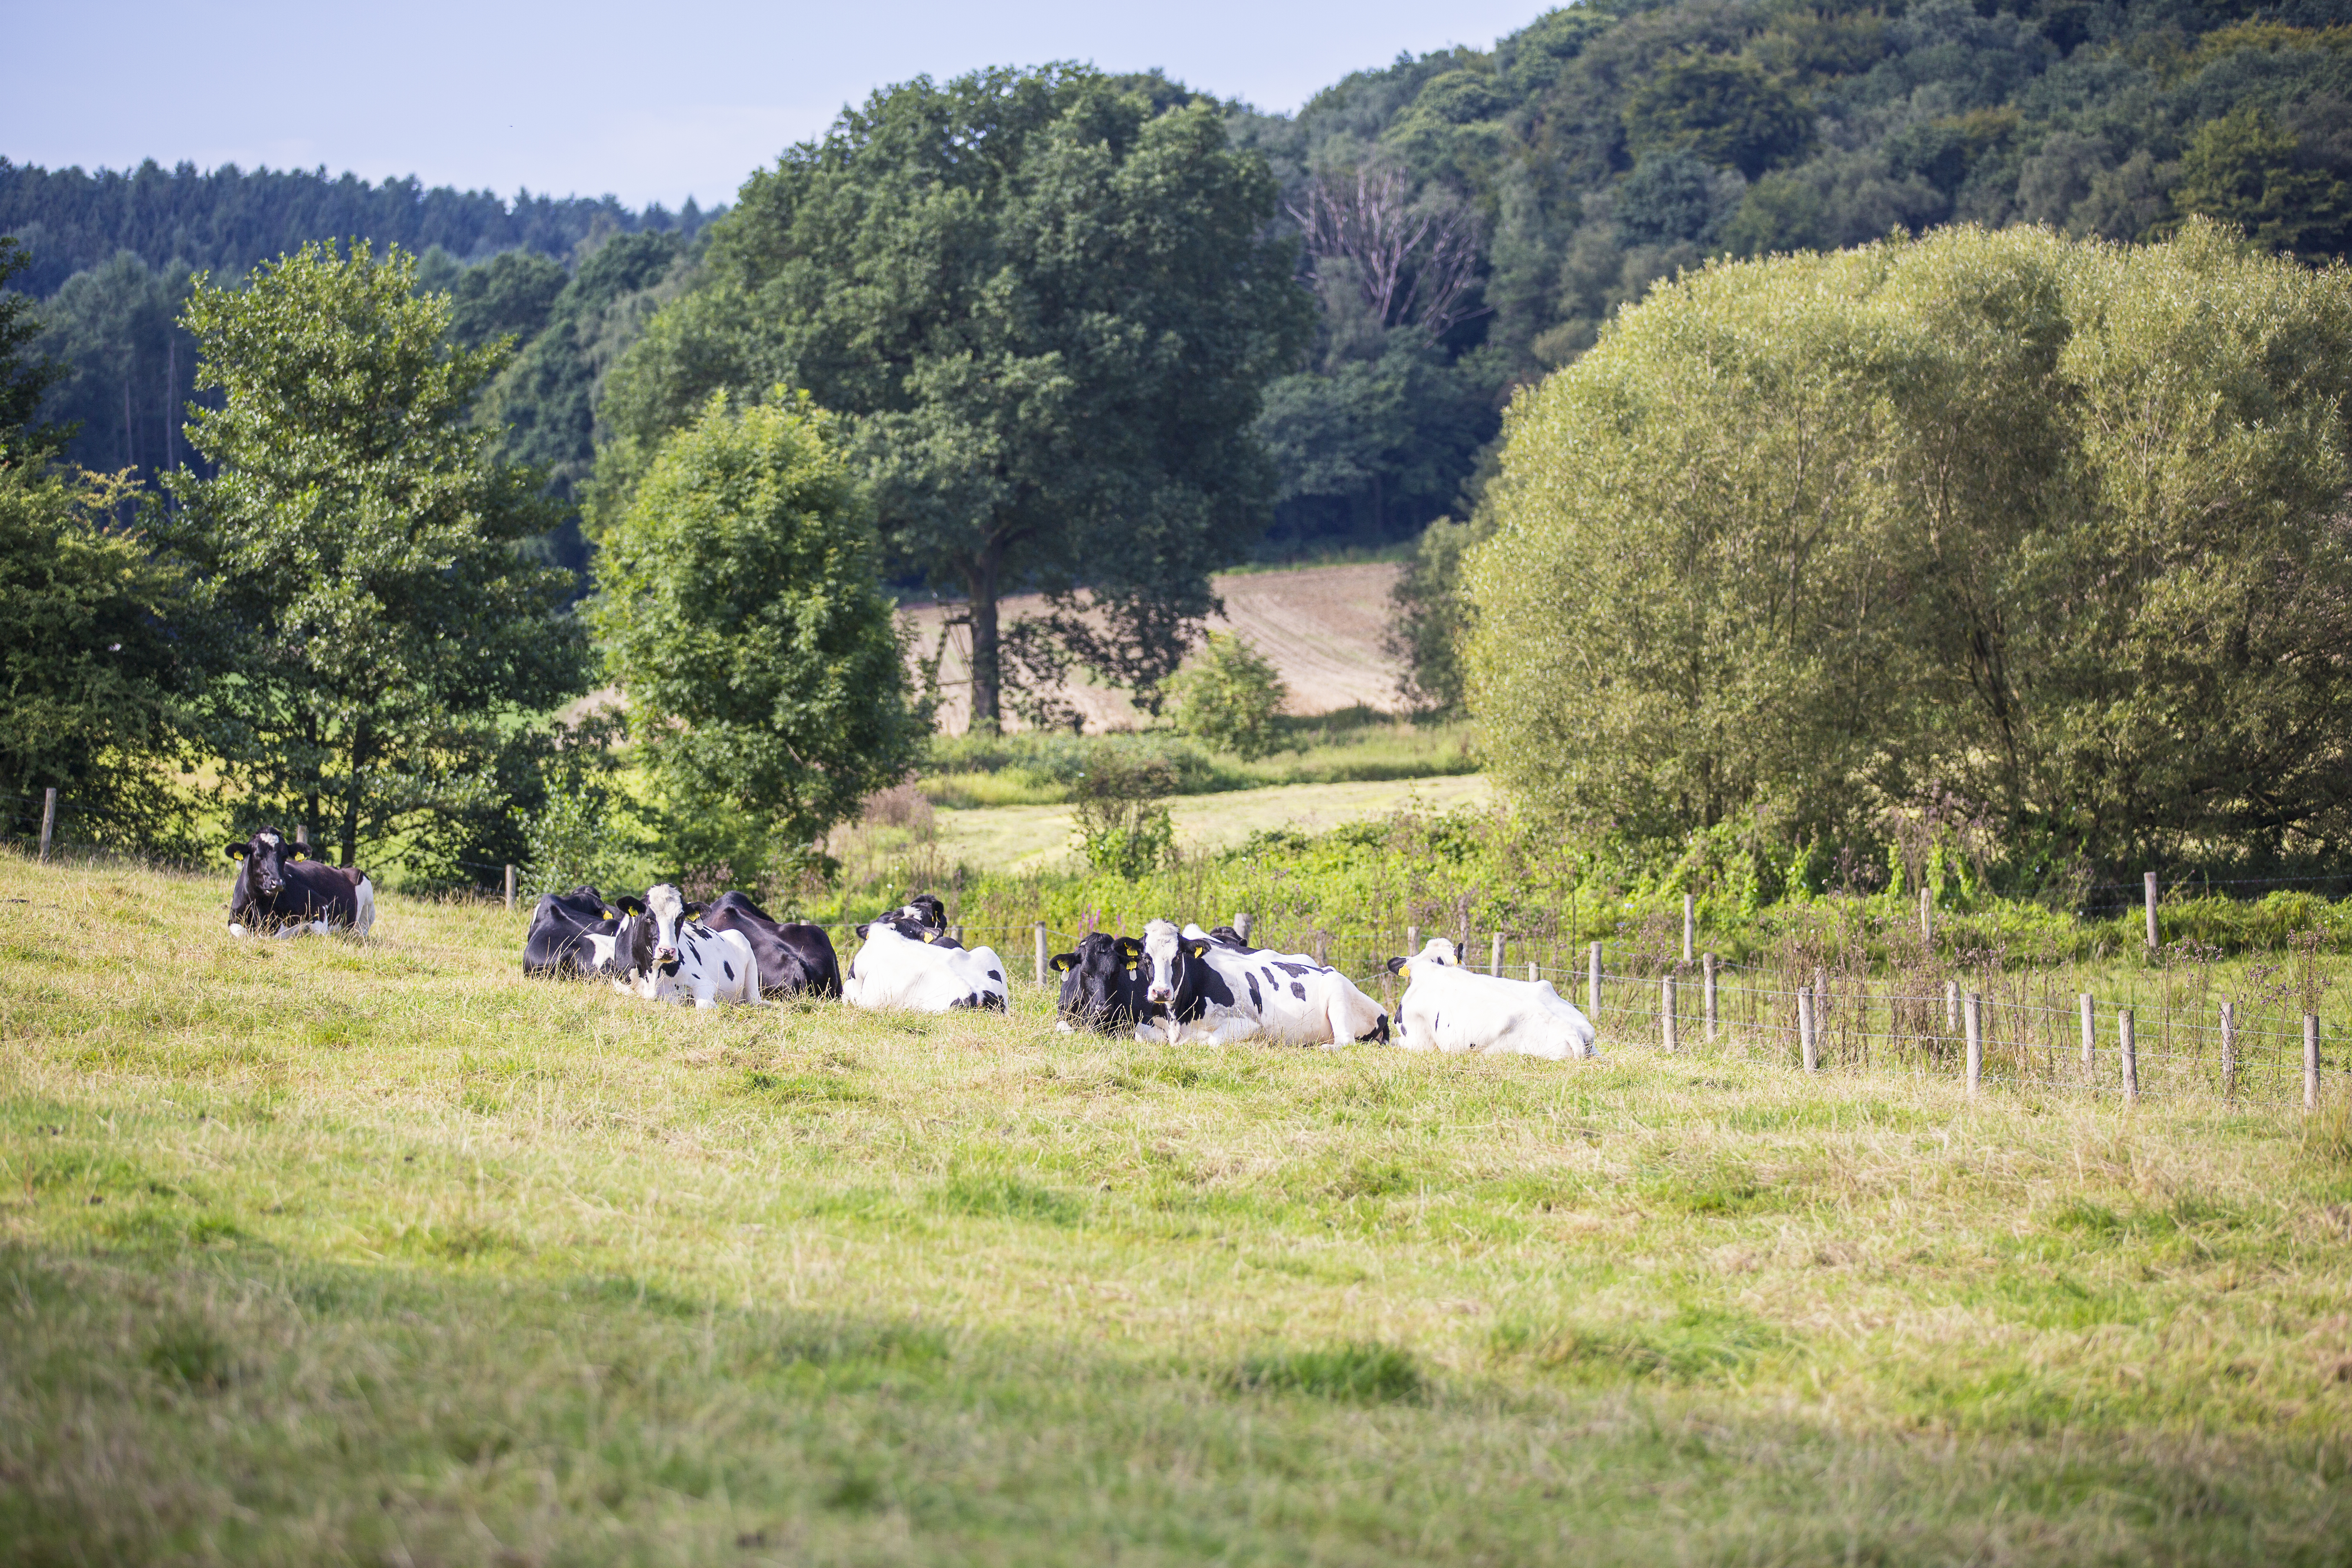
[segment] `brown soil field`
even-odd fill
[[[1392,712],[1398,706],[1399,665],[1381,646],[1392,612],[1388,596],[1402,568],[1395,563],[1376,563],[1218,574],[1211,581],[1226,609],[1209,626],[1243,636],[1275,664],[1291,692],[1286,711],[1304,717],[1361,705]],[[952,625],[940,670],[945,700],[938,721],[943,733],[961,733],[968,727],[969,632]],[[1124,692],[1088,685],[1075,685],[1065,693],[1091,732],[1136,726],[1139,718]],[[961,605],[929,604],[903,607],[899,614],[914,651],[926,658],[938,647],[943,622]],[[1001,624],[1005,626],[1045,607],[1041,595],[1020,595],[1000,601]],[[1024,727],[1008,711],[1007,728]]]

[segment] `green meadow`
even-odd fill
[[[10,1563],[2352,1563],[2352,1135],[2338,1073],[2321,1112],[2189,1096],[2125,1106],[2053,1089],[1965,1099],[1951,1082],[1611,1045],[1597,1064],[1432,1058],[1381,1048],[1181,1050],[1056,1033],[1049,998],[1022,984],[1011,1017],[877,1016],[813,1004],[696,1014],[520,974],[520,914],[386,895],[371,941],[233,942],[223,931],[226,879],[3,859],[0,875],[0,1560]]]

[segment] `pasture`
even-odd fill
[[[1703,1563],[2352,1562],[2352,1137],[2339,1080],[2321,1114],[2185,1095],[2137,1105],[2029,1088],[1967,1102],[1955,1084],[1616,1046],[1591,1064],[1237,1047],[1189,1051],[1055,1034],[1049,998],[1019,984],[1011,1016],[885,1017],[809,1005],[698,1014],[520,975],[520,912],[384,896],[373,941],[233,942],[222,931],[226,880],[5,858],[0,870],[0,1555],[10,1563]]]

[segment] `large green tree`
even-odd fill
[[[1149,628],[1155,603],[1194,616],[1210,607],[1206,574],[1243,549],[1261,523],[1272,478],[1247,433],[1266,380],[1296,361],[1311,323],[1308,300],[1293,279],[1293,247],[1269,236],[1276,188],[1261,159],[1231,148],[1216,107],[1155,78],[1123,79],[1062,65],[1034,71],[989,70],[937,86],[926,79],[883,91],[746,184],[739,206],[715,227],[702,285],[663,313],[609,379],[604,417],[617,436],[599,480],[617,499],[664,432],[689,419],[714,388],[753,393],[779,382],[803,387],[846,419],[890,561],[969,599],[975,726],[998,724],[1002,688],[999,597],[1020,590],[1091,587]]]
[[[2352,276],[2261,256],[2200,219],[2172,243],[2134,249],[2070,242],[2043,230],[1955,230],[1836,255],[1716,267],[1684,279],[1619,318],[1591,353],[1515,405],[1492,507],[1493,538],[1472,555],[1471,693],[1496,772],[1522,797],[1599,825],[1665,838],[1723,823],[1763,826],[1782,841],[1869,837],[1884,812],[1958,800],[2031,868],[2081,860],[2111,871],[2181,856],[2338,851],[2352,837],[2352,554],[2344,506],[2352,471]]]
[[[43,323],[27,299],[6,289],[8,282],[32,266],[30,254],[13,237],[0,236],[0,464],[16,465],[39,461],[58,449],[74,434],[72,428],[40,423],[37,417],[48,389],[71,374],[71,366],[28,353],[32,342],[42,333]]]
[[[689,426],[667,438],[596,558],[597,594],[588,606],[610,673],[626,694],[631,737],[643,748],[660,795],[671,848],[682,864],[725,860],[741,878],[781,867],[873,791],[898,781],[911,762],[918,731],[906,702],[907,672],[890,604],[877,591],[871,523],[841,451],[836,420],[801,399],[774,398],[738,409],[719,392]]]
[[[256,807],[327,827],[348,865],[363,847],[440,853],[500,785],[499,764],[517,721],[582,688],[583,641],[559,609],[571,577],[530,563],[517,546],[551,527],[558,509],[539,497],[540,475],[493,459],[497,434],[468,420],[472,401],[503,363],[505,348],[451,349],[448,297],[414,293],[415,258],[394,247],[380,259],[361,241],[346,255],[316,244],[257,270],[243,289],[200,284],[184,315],[203,354],[196,384],[220,391],[223,405],[194,413],[189,442],[218,468],[208,480],[175,474],[170,485],[181,506],[168,534],[202,568],[216,607],[239,628],[233,678],[213,683],[210,699],[236,779]]]

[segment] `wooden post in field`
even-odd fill
[[[960,947],[963,944],[964,928],[959,923],[950,926],[948,932],[948,940],[952,945]]]
[[[505,908],[510,912],[514,908],[516,897],[516,872],[513,863],[506,863],[504,867],[503,889]]]
[[[2146,941],[2147,948],[2154,950],[2159,946],[2158,913],[2158,876],[2155,871],[2144,873],[2144,901],[2146,926]]]
[[[2319,1019],[2315,1014],[2305,1014],[2303,1017],[2304,1074],[2304,1104],[2306,1110],[2315,1110],[2319,1105],[2320,1083]]]
[[[2220,1005],[2221,1058],[2223,1093],[2226,1103],[2233,1101],[2238,1068],[2234,1012],[2234,1004],[2226,1002]]]
[[[1597,941],[1590,943],[1588,972],[1588,1018],[1597,1029],[1601,1005],[1602,975],[1602,944]]]
[[[2126,1007],[2118,1009],[2118,1029],[2124,1096],[2126,1104],[2137,1104],[2139,1097],[2137,1057],[2135,1016],[2133,1009]]]
[[[53,838],[56,815],[57,790],[53,785],[45,788],[44,804],[40,830],[37,864],[46,864]]]
[[[1048,929],[1045,921],[1036,921],[1033,925],[1034,963],[1036,984],[1042,988],[1045,985],[1048,970]]]
[[[1408,925],[1405,929],[1405,937],[1403,956],[1409,959],[1418,954],[1421,946],[1419,928],[1415,925]]]
[[[1810,1073],[1818,1069],[1818,1053],[1815,1037],[1814,994],[1810,986],[1800,986],[1797,996],[1798,1011],[1798,1026],[1803,1070]]]
[[[295,831],[295,843],[307,851],[309,847],[308,825],[298,823]]]
[[[1706,1042],[1711,1048],[1717,1044],[1719,1018],[1718,1003],[1718,962],[1716,954],[1710,952],[1703,955],[1703,1014]]]
[[[1670,970],[1662,976],[1660,1003],[1661,1012],[1661,1039],[1664,1051],[1667,1054],[1678,1054],[1678,1022],[1676,1013],[1676,982],[1675,973]]]
[[[1918,906],[1920,927],[1924,944],[1931,948],[1933,944],[1933,908],[1931,889],[1923,884],[1919,891]]]
[[[1503,972],[1506,941],[1505,932],[1499,928],[1493,933],[1490,953],[1490,975],[1499,977]]]
[[[1328,935],[1319,930],[1315,932],[1311,949],[1312,956],[1318,964],[1328,964]]]
[[[1984,1059],[1981,996],[1975,993],[1968,993],[1964,1001],[1967,1087],[1969,1095],[1973,1098],[1981,1093]]]
[[[1539,967],[1536,961],[1530,960],[1527,965],[1527,976],[1529,983],[1535,983],[1540,979]]]
[[[1234,917],[1234,928],[1243,942],[1246,945],[1250,942],[1254,921],[1249,912],[1237,912]]]
[[[2085,1082],[2095,1082],[2095,1005],[2092,994],[2078,994],[2078,1003],[2080,1015],[2081,1060]]]
[[[1959,1033],[1959,988],[1957,981],[1948,981],[1946,984],[1946,1029],[1947,1038]]]
[[[1686,891],[1683,899],[1682,963],[1686,966],[1694,960],[1695,917],[1695,895]]]

